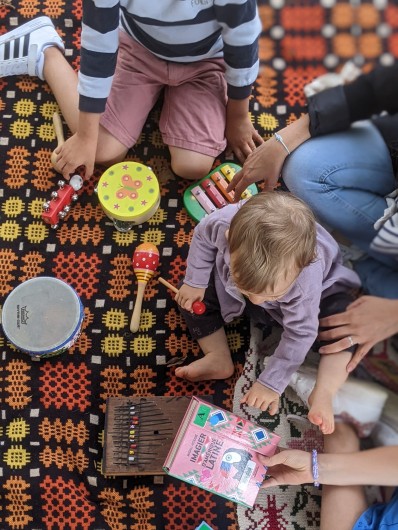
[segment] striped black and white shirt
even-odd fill
[[[118,49],[118,30],[119,26],[155,55],[164,60],[185,63],[220,57],[224,57],[229,98],[242,99],[249,96],[254,82],[258,74],[258,39],[261,29],[261,24],[258,14],[256,0],[83,0],[83,14],[81,44],[81,60],[79,78],[80,110],[88,112],[103,112],[110,90],[115,69]]]
[[[374,224],[374,228],[378,231],[376,235],[373,239],[370,246],[371,249],[384,254],[388,254],[398,259],[398,190],[395,190],[386,197],[387,208],[385,209],[382,217]]]

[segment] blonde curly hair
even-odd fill
[[[252,197],[243,204],[232,219],[228,234],[228,241],[231,258],[231,274],[238,288],[244,291],[257,294],[269,291],[273,291],[278,280],[286,277],[293,268],[297,269],[297,275],[316,258],[316,222],[314,214],[304,202],[290,193],[279,191],[267,191]]]

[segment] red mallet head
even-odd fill
[[[192,305],[192,309],[195,314],[200,315],[206,312],[206,307],[204,303],[200,301],[194,301]]]
[[[137,278],[138,283],[147,283],[154,274],[159,264],[159,252],[157,248],[154,244],[150,243],[144,243],[139,245],[134,252],[132,260],[133,268]]]

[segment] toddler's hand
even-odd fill
[[[241,401],[241,403],[245,403],[250,406],[258,408],[263,411],[267,411],[268,409],[269,414],[273,415],[277,413],[279,409],[279,403],[280,397],[278,393],[266,387],[260,383],[255,382],[250,389],[244,396]]]
[[[175,297],[175,301],[184,309],[189,310],[187,311],[193,312],[192,308],[192,304],[196,301],[202,301],[204,297],[205,293],[205,288],[197,288],[189,286],[190,285],[183,284],[179,290]]]

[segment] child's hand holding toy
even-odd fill
[[[260,383],[255,382],[250,389],[244,396],[241,401],[242,405],[244,403],[250,406],[255,407],[263,411],[268,411],[272,415],[276,414],[279,409],[279,403],[280,397],[278,393],[266,387]]]
[[[197,288],[189,286],[190,285],[183,284],[181,288],[178,291],[175,297],[175,300],[182,308],[194,313],[193,305],[195,302],[203,300],[205,293],[205,288]]]

